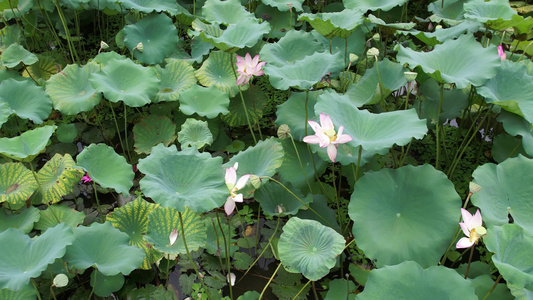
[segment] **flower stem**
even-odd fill
[[[497,286],[502,277],[501,273],[496,280],[494,284],[487,294],[482,298],[482,300],[486,300],[495,289]]]
[[[464,277],[466,280],[469,271],[472,259],[475,246],[476,245],[472,245],[471,248],[470,254],[467,267],[465,273]]]
[[[354,178],[355,182],[359,181],[358,180],[358,175],[360,167],[362,152],[362,145],[360,145],[359,148],[357,164],[355,171]]]
[[[310,282],[311,284],[311,280],[309,280],[299,291],[295,296],[293,299],[297,299],[297,298],[302,292],[309,284]]]
[[[248,126],[253,138],[255,144],[257,144],[257,142],[249,117],[248,112],[244,98],[240,86],[238,86],[239,92],[244,110]],[[229,54],[232,68],[234,75],[234,76],[237,81],[237,74],[235,68],[234,58],[234,54]]]
[[[116,127],[117,133],[119,137],[119,140],[124,154],[126,157],[126,151],[122,139],[119,128],[118,123],[116,116],[116,115],[113,108],[110,101],[109,103],[108,101],[111,110]]]
[[[279,269],[281,266],[282,265],[280,261],[276,269],[265,286],[262,291],[258,299],[261,300],[263,296],[263,295],[268,287],[279,270]]]
[[[233,299],[233,294],[231,282],[231,276],[230,253],[230,243],[227,243],[226,248],[226,259],[227,275],[226,277],[230,293],[230,298]],[[228,218],[227,220],[228,224],[228,240],[231,240],[231,225],[229,217]]]
[[[440,126],[441,128],[440,121],[440,112],[442,108],[444,86],[444,85],[445,84],[441,84],[440,89],[440,96],[437,114],[436,127],[436,169],[439,170],[440,168]]]

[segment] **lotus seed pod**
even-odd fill
[[[105,49],[109,48],[109,45],[103,41],[101,41],[100,46],[101,49]]]
[[[351,53],[349,55],[349,59],[351,63],[352,63],[356,62],[359,58],[359,56],[355,54]]]
[[[380,53],[378,49],[374,47],[370,48],[367,52],[367,57],[377,57],[379,54]]]
[[[139,42],[135,48],[140,52],[142,53],[144,48],[143,47],[143,43],[141,42]]]
[[[68,284],[69,280],[67,276],[66,275],[61,273],[61,274],[56,275],[53,280],[53,284],[54,286],[59,288],[64,287]]]
[[[373,35],[372,39],[376,42],[380,41],[380,37],[381,38],[379,33],[377,33]]]
[[[257,189],[261,187],[261,179],[256,175],[251,174],[250,179],[249,179],[252,185],[255,189]]]
[[[407,81],[410,82],[414,81],[416,79],[417,75],[417,73],[415,72],[404,72],[404,75]]]
[[[481,190],[481,186],[480,186],[477,184],[473,182],[470,182],[469,185],[469,190],[471,194],[472,192],[472,194],[477,192]]]
[[[278,129],[277,133],[278,137],[278,138],[283,139],[289,138],[290,134],[290,129],[288,125],[286,124],[282,124]]]

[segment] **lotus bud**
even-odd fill
[[[377,33],[373,35],[372,38],[375,42],[376,42],[380,41],[380,37],[381,38],[379,33]]]
[[[101,41],[100,46],[101,49],[105,49],[109,48],[109,45],[103,41]]]
[[[236,275],[233,273],[229,273],[227,276],[227,281],[232,285],[230,286],[234,286],[235,284],[236,279]]]
[[[278,137],[278,138],[283,139],[289,138],[290,134],[290,129],[288,125],[286,124],[282,124],[278,129],[277,133]]]
[[[142,53],[144,48],[143,45],[142,41],[141,43],[140,41],[135,48],[140,52]]]
[[[481,186],[480,186],[477,184],[473,182],[470,182],[469,185],[469,190],[471,194],[472,192],[472,194],[477,192],[481,190]]]
[[[367,57],[377,57],[379,54],[379,50],[377,48],[373,47],[371,48],[367,51]]]
[[[61,274],[56,275],[53,280],[53,284],[54,286],[59,288],[67,286],[69,281],[68,277],[64,274],[60,273]]]
[[[170,244],[171,246],[176,242],[178,235],[177,229],[175,228],[174,228],[169,236]]]
[[[349,59],[351,63],[352,63],[356,62],[359,58],[359,56],[355,54],[351,53],[349,55]]]
[[[430,22],[428,26],[428,30],[431,31],[432,31],[434,27],[432,23]]]
[[[253,175],[252,173],[249,180],[254,188],[257,189],[261,187],[261,178],[256,175]]]
[[[415,72],[404,72],[404,76],[408,82],[411,82],[415,80],[417,76],[417,73]]]

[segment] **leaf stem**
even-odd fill
[[[281,266],[282,265],[280,261],[276,269],[265,286],[262,291],[258,299],[261,300],[265,292],[268,287],[279,270],[279,269]]]
[[[496,280],[494,284],[487,294],[482,298],[482,300],[486,300],[495,289],[497,286],[502,277],[501,273]]]

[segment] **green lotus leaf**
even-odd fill
[[[495,76],[487,81],[483,86],[480,86],[477,90],[479,94],[485,97],[487,102],[496,104],[508,111],[522,116],[531,123],[533,123],[533,105],[530,100],[533,96],[533,77],[527,74],[525,65],[507,60],[501,62],[501,68]]]
[[[93,180],[104,188],[113,188],[118,192],[128,196],[129,191],[133,184],[134,174],[132,166],[127,163],[125,158],[119,155],[110,147],[104,144],[92,144],[85,148],[77,157],[78,165],[87,171],[92,179]]]
[[[195,85],[189,89],[182,92],[180,100],[180,110],[187,115],[191,115],[195,113],[201,116],[204,116],[211,119],[215,118],[220,114],[227,114],[230,101],[228,95],[217,88],[216,86],[204,87],[197,85]]]
[[[345,9],[340,12],[333,12],[312,14],[304,13],[300,15],[298,19],[307,21],[317,32],[327,38],[332,38],[336,36],[342,38],[346,38],[351,35],[355,28],[364,23],[363,14],[361,11],[348,9]]]
[[[265,0],[260,2],[254,10],[255,15],[257,18],[261,18],[270,16],[271,33],[269,33],[270,38],[275,39],[279,39],[286,35],[287,33],[293,30],[287,30],[297,23],[297,14],[289,12],[287,4],[281,3],[280,2],[280,6],[286,6],[286,11],[281,11],[274,7],[265,4],[269,1],[273,3],[278,0]],[[296,10],[293,5],[293,12]]]
[[[295,140],[302,140],[306,135],[305,128],[309,128],[307,135],[312,135],[313,133],[306,121],[305,111],[308,111],[308,120],[312,120],[316,117],[314,113],[314,107],[317,102],[318,97],[323,93],[322,89],[317,91],[310,91],[307,96],[307,92],[291,92],[289,99],[280,105],[278,105],[276,113],[277,117],[276,123],[279,127],[283,124],[287,124],[291,130],[291,134]],[[305,106],[307,102],[307,110]]]
[[[139,107],[144,105],[150,103],[150,98],[155,96],[159,90],[160,86],[160,81],[157,77],[153,69],[144,67],[135,63],[129,59],[124,60],[112,60],[98,72],[91,74],[89,80],[94,88],[98,91],[102,92],[108,101],[117,102],[121,100],[127,105],[131,107]]]
[[[464,2],[463,0],[448,0],[443,3],[441,0],[438,0],[433,2],[428,5],[428,10],[434,14],[430,17],[430,21],[440,23],[438,22],[444,21],[446,24],[455,25],[461,22],[464,18],[464,10],[463,6]]]
[[[498,121],[502,122],[504,128],[506,132],[513,136],[519,135],[522,137],[521,142],[523,148],[529,156],[533,156],[533,129],[528,121],[521,117],[515,114],[503,111],[498,117]]]
[[[491,290],[490,296],[486,299],[491,300],[510,300],[515,299],[511,294],[505,283],[500,283],[496,285],[494,281],[490,275],[481,275],[473,279],[472,282],[475,288],[476,294],[479,298],[484,297]],[[494,285],[495,289],[491,291]]]
[[[149,242],[153,244],[156,249],[165,253],[174,254],[186,253],[186,249],[183,240],[182,229],[179,216],[180,212],[170,207],[159,207],[149,214],[148,230],[146,238]],[[201,247],[205,247],[207,237],[205,224],[201,217],[190,209],[186,208],[182,214],[183,225],[183,229],[185,233],[185,238],[189,251],[194,251]],[[177,229],[178,237],[171,246],[169,237],[174,229]]]
[[[38,124],[41,124],[50,114],[52,107],[52,103],[42,88],[27,80],[22,81],[18,81],[14,79],[7,79],[0,82],[0,101],[8,104],[9,108],[9,114],[15,114],[20,117],[25,119],[29,119]]]
[[[502,133],[494,137],[491,152],[493,158],[496,162],[500,163],[511,157],[516,157],[520,155],[525,156],[530,158],[524,149],[522,139],[514,137],[506,133]],[[526,120],[527,124],[529,124]]]
[[[341,230],[338,224],[337,219],[337,212],[328,206],[328,200],[325,195],[319,194],[321,195],[313,195],[313,202],[309,204],[310,208],[314,210],[314,212],[310,210],[300,210],[296,216],[302,219],[306,219],[313,220],[317,221],[324,225],[334,229],[335,231],[340,232]],[[316,191],[319,191],[319,184],[315,183],[313,186]],[[319,212],[320,216],[318,216],[315,212]]]
[[[500,225],[507,224],[509,220],[508,216],[511,215],[516,224],[527,230],[533,230],[533,221],[530,216],[533,206],[529,196],[533,191],[533,187],[529,183],[533,176],[530,169],[533,168],[533,160],[521,156],[514,158],[510,158],[497,165],[490,163],[477,167],[473,174],[474,182],[481,186],[482,190],[472,195],[472,203],[481,209],[483,220],[488,226],[493,225]]]
[[[500,273],[506,281],[513,295],[519,299],[528,299],[527,295],[533,295],[533,258],[530,252],[533,246],[533,238],[528,230],[516,224],[506,224],[501,226],[491,226],[487,232],[487,235],[483,238],[488,250],[494,253],[492,260]]]
[[[157,64],[163,62],[164,59],[175,51],[179,40],[177,29],[170,18],[164,14],[155,14],[146,16],[133,25],[128,25],[124,27],[124,33],[125,37],[124,41],[127,48],[133,52],[134,57],[144,64]],[[143,51],[133,50],[139,43],[143,43]]]
[[[408,23],[387,23],[383,20],[371,14],[367,15],[367,19],[370,23],[379,25],[382,27],[386,27],[396,29],[406,30],[410,30],[415,27],[416,24],[412,22]]]
[[[327,52],[319,53],[317,52],[294,63],[283,66],[278,66],[266,64],[264,71],[269,77],[271,83],[276,89],[286,90],[293,87],[303,90],[309,89],[323,78],[328,73],[340,72],[344,66],[342,55],[339,53],[332,55]]]
[[[404,74],[408,70],[398,63],[394,63],[386,58],[379,62],[371,68],[366,70],[364,75],[357,83],[350,86],[346,93],[349,97],[350,101],[359,107],[366,104],[376,104],[390,95],[394,91],[399,89],[407,84]]]
[[[22,163],[6,163],[0,165],[0,203],[5,202],[15,205],[23,203],[30,198],[30,197],[38,187],[38,184],[32,172],[25,167]]]
[[[495,30],[505,30],[508,28],[512,27],[516,35],[526,34],[533,29],[533,18],[529,15],[526,19],[522,16],[517,14],[513,14],[511,20],[501,20],[503,19],[492,20],[485,22],[486,27]]]
[[[120,273],[127,275],[132,271],[141,265],[144,257],[144,252],[137,247],[128,245],[129,236],[112,226],[110,222],[101,223],[94,223],[89,227],[77,227],[72,229],[76,240],[67,249],[64,260],[81,271],[93,266],[106,276],[112,276]]]
[[[98,71],[99,67],[95,64],[88,64],[81,68],[76,64],[69,65],[61,72],[52,76],[47,82],[46,87],[46,92],[52,101],[54,108],[67,115],[74,115],[86,111],[90,111],[100,102],[102,97],[100,92],[96,91],[92,86],[89,80],[90,75]]]
[[[24,15],[28,13],[33,6],[33,1],[29,0],[18,0],[17,2],[13,1],[9,1],[11,2],[15,2],[13,6],[14,6],[12,10],[10,5],[8,5],[1,13],[6,20],[10,20],[14,18],[20,19]]]
[[[464,4],[464,18],[471,19],[477,21],[481,23],[484,23],[490,20],[511,20],[514,15],[517,15],[517,12],[511,8],[509,4],[509,0],[491,0],[487,1],[483,0],[472,0]]]
[[[170,0],[122,0],[118,1],[124,6],[124,8],[145,13],[150,13],[154,11],[161,12],[167,12],[171,14],[171,15],[175,15],[184,10],[184,9],[177,4],[176,1]]]
[[[210,214],[203,220],[205,224],[207,235],[205,248],[207,252],[212,255],[220,256],[222,258],[226,258],[226,242],[230,243],[230,256],[234,257],[233,256],[235,252],[239,249],[234,228],[231,228],[231,234],[228,233],[229,229],[228,228],[227,220],[222,218],[218,219],[214,214]],[[228,238],[228,235],[231,235],[231,238]],[[177,239],[181,238],[179,235]]]
[[[344,250],[345,242],[343,236],[339,234],[332,229],[323,225],[316,221],[301,219],[293,216],[283,227],[283,232],[278,243],[279,256],[282,264],[287,271],[293,273],[302,273],[307,279],[315,281],[325,276],[329,273],[331,268],[335,266],[337,256]]]
[[[317,52],[324,51],[324,47],[315,39],[311,33],[300,31],[290,30],[276,43],[269,43],[265,44],[260,52],[260,56],[261,60],[266,61],[268,65],[282,67],[293,64]]]
[[[208,123],[204,121],[188,118],[182,126],[181,130],[178,134],[178,140],[182,147],[189,147],[191,146],[197,149],[200,149],[207,145],[211,145],[213,142],[213,136],[210,131],[208,127]]]
[[[324,300],[333,300],[338,299],[355,300],[356,298],[357,288],[354,282],[344,279],[334,279],[329,283],[329,287],[328,291]]]
[[[95,295],[102,297],[106,297],[110,296],[114,292],[120,290],[123,285],[125,281],[124,275],[120,273],[111,276],[107,276],[103,274],[96,269],[94,269],[91,274],[91,278],[90,285],[94,287],[94,291]]]
[[[18,229],[10,228],[0,234],[0,251],[2,254],[0,257],[0,289],[7,288],[16,291],[29,284],[31,278],[39,277],[46,268],[58,258],[64,257],[67,245],[72,245],[74,237],[69,227],[65,224],[61,224],[32,239]]]
[[[291,183],[294,187],[302,188],[307,187],[307,180],[312,183],[315,179],[315,168],[320,175],[325,169],[327,164],[325,160],[318,159],[317,155],[313,153],[313,158],[308,150],[306,144],[295,140],[294,145],[290,139],[280,140],[284,150],[284,157],[283,162],[278,171],[283,181]],[[315,161],[315,166],[311,164],[312,159]],[[300,164],[300,159],[302,163],[302,167]],[[301,170],[303,166],[304,171]],[[303,173],[305,170],[305,176]]]
[[[72,143],[78,136],[78,130],[75,124],[71,123],[60,123],[56,131],[56,136],[60,143]]]
[[[149,154],[152,147],[162,142],[166,147],[176,139],[175,131],[176,133],[176,126],[167,116],[151,115],[142,119],[134,126],[133,131],[135,143],[134,145],[136,153],[144,153]]]
[[[0,298],[6,300],[33,300],[37,298],[36,292],[34,288],[31,284],[29,284],[24,287],[16,291],[13,291],[9,289],[0,289]]]
[[[388,11],[397,6],[404,5],[408,0],[343,0],[344,6],[349,9],[356,9],[363,12],[370,10],[374,11],[379,10],[384,11]]]
[[[88,8],[88,4],[90,0],[62,0],[61,2],[62,6],[69,7],[67,8],[74,9],[86,9]]]
[[[475,293],[474,287],[471,281],[466,280],[454,270],[441,266],[434,266],[424,269],[414,261],[406,261],[397,265],[389,266],[372,270],[369,275],[363,292],[357,295],[357,299],[386,299],[392,296],[398,299],[410,299],[414,300],[431,299],[455,299],[474,300],[478,299]]]
[[[355,184],[353,193],[350,200],[349,209],[350,218],[354,221],[353,233],[358,245],[369,258],[376,259],[378,267],[397,264],[407,260],[412,260],[424,267],[428,267],[436,264],[451,241],[460,215],[461,199],[457,194],[451,181],[441,172],[426,164],[418,167],[408,166],[397,169],[382,169],[376,172],[366,174]]]
[[[62,197],[72,192],[73,188],[77,185],[84,172],[78,167],[76,165],[70,154],[66,154],[63,156],[59,154],[55,154],[53,158],[46,163],[37,174],[37,179],[40,185],[40,189],[38,191],[39,196],[42,197],[42,203],[55,203],[61,201]]]
[[[35,229],[43,231],[56,226],[58,224],[57,219],[70,227],[76,227],[84,221],[85,217],[85,213],[77,211],[64,205],[53,205],[44,210],[40,210],[40,217],[39,221],[35,225]]]
[[[290,192],[280,185],[276,183],[271,182],[264,185],[255,192],[254,195],[255,200],[259,202],[263,211],[266,215],[284,217],[282,216],[293,215],[297,213],[299,209],[306,209],[308,204],[314,199],[310,194],[306,198],[301,191],[289,185],[287,187],[290,191]],[[301,203],[297,198],[296,200],[295,195],[302,201]],[[302,204],[303,201],[306,205]]]
[[[283,12],[288,11],[291,7],[294,11],[298,12],[302,12],[303,10],[302,5],[304,1],[305,0],[262,0],[261,2],[272,7],[274,7]]]
[[[220,36],[216,36],[208,35],[208,32],[204,31],[197,33],[202,39],[209,42],[220,50],[232,53],[238,50],[246,47],[250,48],[257,44],[262,37],[270,32],[270,26],[268,22],[258,23],[254,18],[247,18],[245,19],[233,24],[229,24],[226,29],[222,31]]]
[[[376,153],[390,148],[395,144],[403,146],[410,142],[411,138],[421,139],[428,131],[425,120],[418,119],[417,112],[413,109],[375,114],[371,113],[366,110],[360,110],[352,103],[344,101],[342,97],[319,98],[314,108],[316,117],[322,113],[330,116],[338,131],[339,126],[344,126],[343,133],[351,136],[353,140],[345,145],[355,148],[362,146],[364,150]],[[310,135],[314,133],[309,126],[308,134]],[[328,101],[320,101],[325,98]],[[403,124],[399,127],[397,124]]]
[[[443,89],[443,97],[440,114],[439,114],[440,88],[435,80],[430,79],[426,81],[419,86],[419,92],[421,96],[419,100],[421,101],[420,110],[420,117],[428,119],[428,122],[432,122],[437,120],[437,115],[439,115],[439,119],[440,124],[444,123],[448,120],[452,120],[458,117],[462,116],[463,111],[468,105],[468,94],[462,90],[456,89]]]
[[[399,33],[406,34],[410,34],[416,37],[428,45],[434,46],[443,42],[447,40],[454,39],[459,37],[465,33],[472,34],[477,32],[481,27],[481,23],[470,20],[465,20],[457,25],[446,28],[438,28],[433,32],[424,32],[416,30],[406,31],[398,31]]]
[[[142,249],[145,254],[143,261],[140,267],[142,269],[148,270],[152,268],[152,264],[159,260],[164,255],[148,244],[145,238],[146,233],[148,230],[149,215],[159,205],[150,203],[140,197],[137,198],[137,199],[129,203],[124,206],[114,210],[112,213],[108,214],[106,220],[110,222],[113,226],[123,232],[127,233],[129,237],[129,244],[134,245]]]
[[[45,126],[24,132],[22,135],[12,138],[0,138],[0,153],[17,160],[30,161],[37,156],[40,152],[44,150],[57,126],[53,125]]]
[[[481,85],[497,74],[501,59],[497,55],[497,50],[495,46],[490,46],[485,48],[480,44],[470,35],[464,35],[455,40],[449,40],[440,45],[436,45],[433,51],[429,52],[416,52],[408,48],[400,47],[397,58],[402,64],[408,63],[413,68],[420,65],[425,72],[440,83],[454,83],[461,89],[466,87],[469,83],[475,86]]]
[[[235,24],[241,22],[245,19],[250,18],[256,18],[250,13],[242,6],[240,1],[236,0],[207,0],[202,8],[202,14],[206,21],[213,23],[219,23],[227,25],[230,24]]]
[[[355,54],[361,56],[366,48],[366,29],[363,27],[358,27],[346,38],[341,38],[336,36],[330,39],[323,36],[315,30],[311,31],[311,33],[318,42],[322,44],[322,49],[317,52],[321,52],[325,49],[329,51],[331,43],[331,48],[332,54],[339,53],[341,54],[346,67],[349,63],[349,54]]]
[[[221,119],[229,125],[233,127],[243,126],[249,124],[246,118],[245,109],[246,109],[251,124],[255,124],[263,115],[263,111],[268,101],[266,96],[259,86],[253,85],[255,86],[250,87],[248,92],[242,92],[245,104],[243,106],[240,94],[230,99],[229,108],[228,106],[229,113],[220,117]]]
[[[159,91],[153,100],[154,104],[165,101],[175,101],[179,99],[179,93],[191,87],[196,84],[196,78],[194,74],[194,68],[184,61],[172,59],[167,62],[164,69],[157,65],[154,68],[157,76],[161,81],[161,85]]]
[[[7,121],[11,112],[8,103],[3,101],[2,97],[0,97],[0,127]]]
[[[5,209],[0,212],[0,232],[4,231],[10,228],[20,229],[24,234],[28,234],[34,228],[34,223],[38,221],[40,217],[39,210],[31,205],[30,207],[22,210],[22,212],[15,214],[7,214]],[[2,166],[0,164],[0,169]]]
[[[109,51],[111,52],[102,52],[100,53],[91,60],[90,64],[94,64],[98,65],[98,69],[105,67],[108,63],[115,59],[120,60],[126,60],[129,58],[124,55],[118,54],[118,53],[114,51]]]
[[[145,195],[152,198],[155,202],[165,207],[171,207],[183,212],[187,206],[195,212],[206,212],[223,205],[228,195],[228,191],[225,184],[221,157],[212,158],[209,153],[198,153],[196,149],[191,148],[178,152],[175,144],[167,148],[160,144],[152,149],[151,153],[148,157],[139,160],[138,169],[146,175],[139,183]]]
[[[198,79],[199,83],[207,87],[213,86],[217,87],[221,91],[227,93],[229,97],[233,97],[239,93],[239,88],[236,83],[237,78],[232,66],[232,54],[219,51],[215,51],[210,53],[209,57],[195,73],[195,74]]]
[[[27,50],[22,46],[18,44],[11,44],[1,55],[1,62],[5,67],[9,68],[13,68],[17,66],[21,62],[25,65],[32,65],[38,61],[37,55],[33,54]]]

